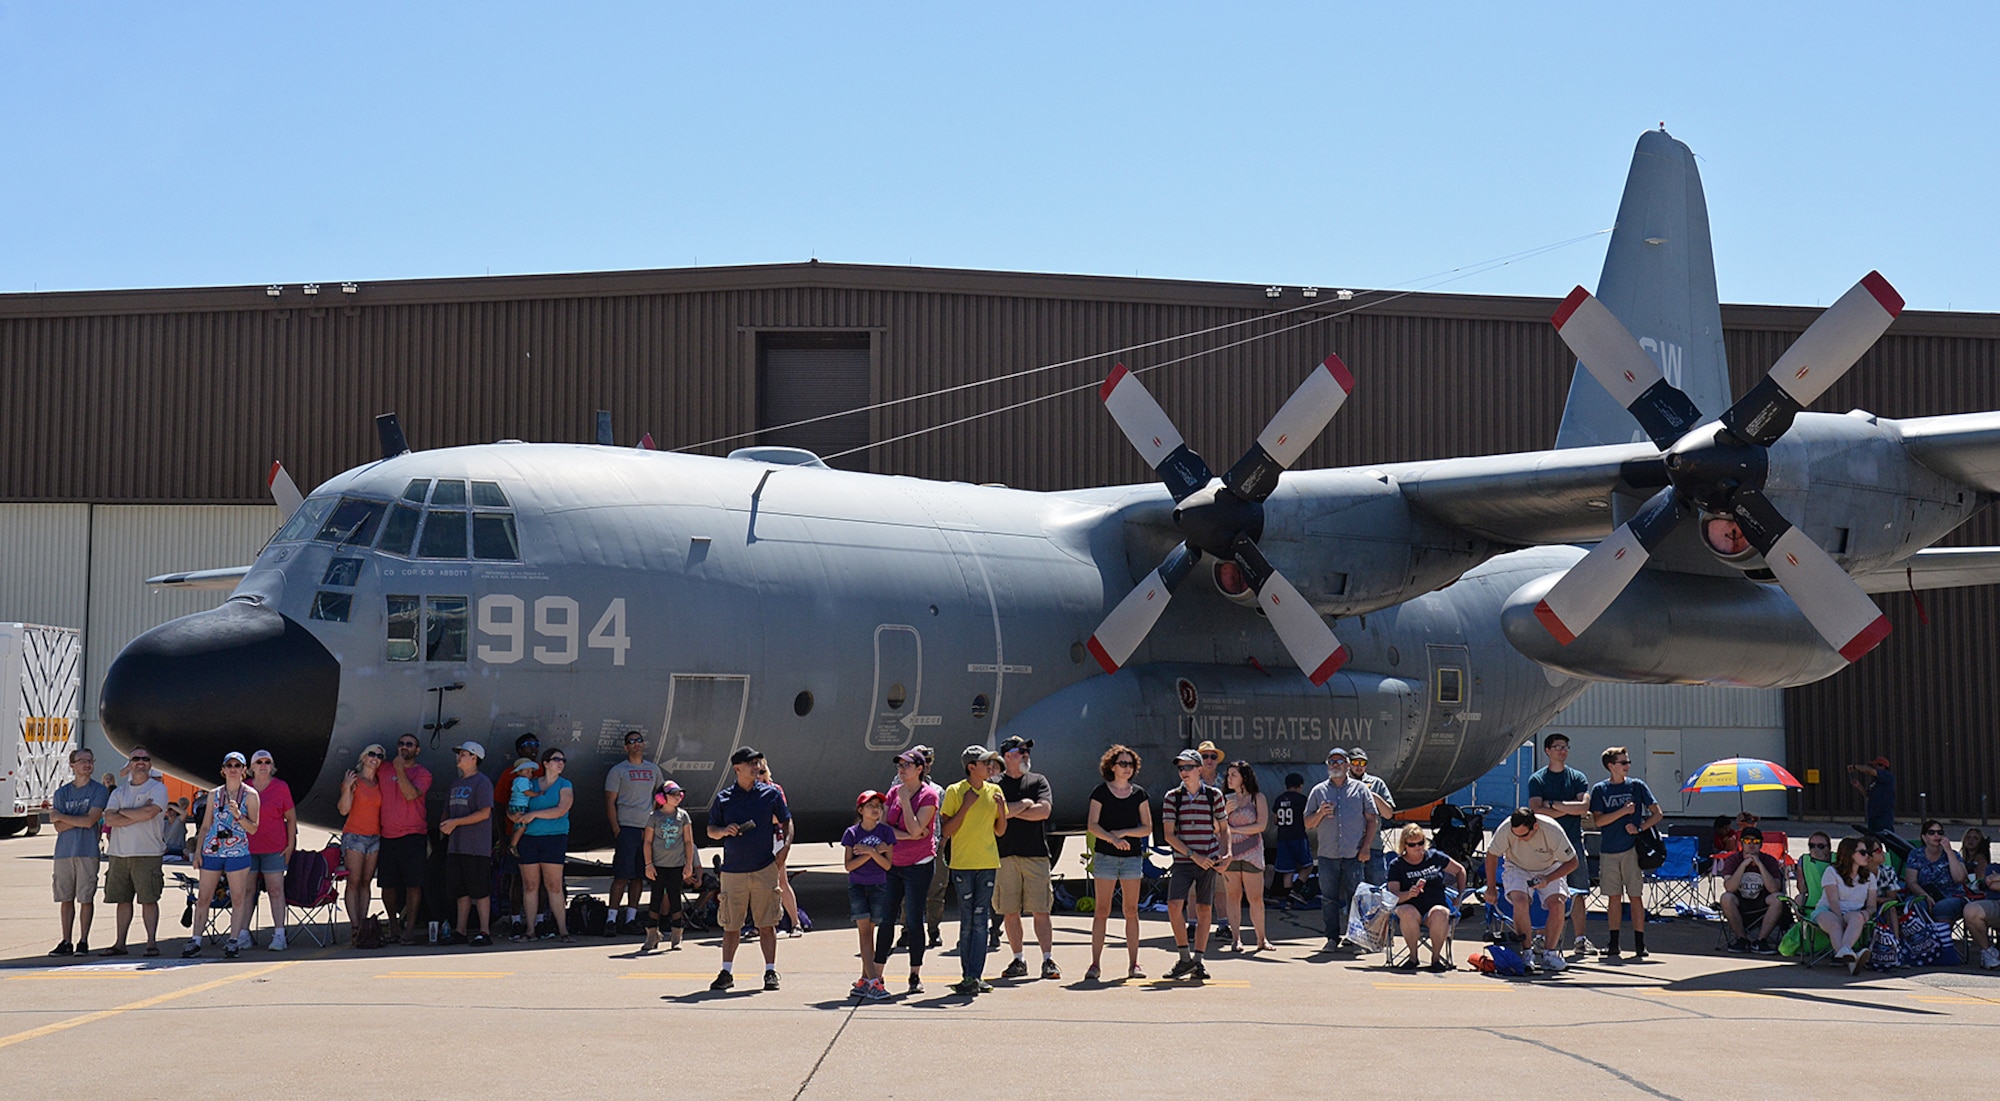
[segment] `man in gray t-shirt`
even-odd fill
[[[1362,876],[1370,838],[1378,834],[1380,821],[1375,805],[1375,795],[1366,783],[1349,775],[1349,758],[1345,749],[1335,748],[1326,754],[1327,780],[1314,787],[1307,797],[1304,825],[1315,833],[1318,845],[1317,862],[1327,943],[1325,952],[1341,948],[1349,906]]]
[[[625,760],[611,767],[604,781],[606,815],[615,837],[605,935],[640,933],[638,910],[644,877],[644,840],[652,818],[652,793],[664,774],[659,765],[645,760],[645,742],[642,732],[631,729],[624,734]],[[627,903],[621,915],[619,904],[622,894]]]

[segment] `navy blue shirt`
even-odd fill
[[[1895,778],[1888,768],[1877,768],[1874,780],[1868,787],[1866,803],[1865,824],[1867,829],[1886,832],[1893,831],[1895,815]]]
[[[740,835],[722,839],[723,854],[722,871],[733,873],[755,872],[769,866],[774,860],[778,842],[775,822],[789,822],[791,815],[783,795],[775,785],[759,782],[747,791],[732,782],[716,795],[709,812],[708,825],[719,827],[737,824],[743,826]]]
[[[1545,766],[1530,776],[1527,787],[1527,795],[1532,799],[1539,796],[1546,804],[1568,803],[1586,794],[1591,786],[1587,776],[1576,768],[1566,768],[1559,773]],[[1583,853],[1583,822],[1580,816],[1567,814],[1559,816],[1551,809],[1540,811],[1558,822],[1579,854]]]
[[[1592,786],[1589,795],[1589,812],[1595,816],[1613,812],[1628,804],[1634,805],[1634,814],[1600,827],[1600,852],[1606,854],[1622,853],[1635,847],[1635,837],[1626,827],[1643,823],[1648,814],[1648,810],[1656,801],[1645,782],[1629,778],[1623,783],[1614,783],[1607,779]]]

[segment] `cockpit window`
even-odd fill
[[[385,503],[354,498],[343,498],[333,510],[314,537],[315,541],[367,545],[373,543],[377,527],[386,507]]]
[[[512,561],[520,559],[513,515],[506,513],[475,513],[472,521],[473,555],[476,559]]]
[[[466,484],[463,480],[438,480],[432,493],[431,504],[435,506],[462,506],[467,503]]]
[[[292,515],[273,538],[273,542],[294,542],[306,540],[318,529],[338,499],[330,496],[307,499]]]
[[[422,557],[464,559],[467,555],[467,515],[464,511],[431,509],[427,512],[419,551]]]
[[[402,499],[422,505],[429,490],[430,483],[429,479],[417,479],[410,482],[402,494]]]
[[[386,600],[386,659],[391,662],[408,662],[416,660],[418,652],[419,614],[419,598],[414,595],[387,595]]]
[[[410,556],[422,515],[421,510],[399,502],[392,506],[386,519],[382,525],[382,536],[377,548],[383,552],[405,557]]]
[[[509,508],[509,500],[496,482],[473,481],[471,485],[472,504],[478,507],[489,508]]]
[[[466,660],[468,598],[461,596],[433,596],[426,600],[426,661],[462,662]]]
[[[362,559],[349,557],[336,557],[330,561],[322,581],[322,585],[352,587],[357,583]]]

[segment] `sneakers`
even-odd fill
[[[1559,951],[1553,950],[1547,950],[1540,953],[1540,966],[1544,969],[1551,972],[1560,972],[1566,969],[1567,962]]]
[[[1193,962],[1193,966],[1187,976],[1190,981],[1203,982],[1208,980],[1209,976],[1203,960],[1196,958]]]
[[[974,983],[977,993],[984,994],[993,992],[995,988],[991,983],[983,979],[977,979]]]
[[[1571,955],[1581,958],[1596,951],[1595,946],[1584,936],[1577,936],[1574,940]]]
[[[645,930],[645,941],[642,951],[651,952],[658,948],[661,940],[659,931],[655,926]]]
[[[882,979],[876,978],[869,981],[865,996],[867,1000],[876,1001],[887,1000],[890,996]]]
[[[1166,978],[1173,980],[1185,979],[1195,967],[1195,961],[1190,957],[1182,957],[1166,972]]]
[[[1648,958],[1649,954],[1647,950],[1642,944],[1634,948],[1631,954],[1631,958],[1635,960],[1642,960]]]
[[[1062,976],[1060,969],[1052,958],[1045,958],[1041,965],[1040,976],[1042,980],[1060,980]]]
[[[988,941],[988,951],[990,952],[999,950],[1002,938],[1001,931],[997,928],[990,930]]]
[[[1728,944],[1728,952],[1741,954],[1748,953],[1752,950],[1751,944],[1745,937],[1733,937]]]
[[[267,947],[269,951],[277,952],[286,950],[287,945],[285,929],[277,928],[273,932],[271,941]]]
[[[2000,949],[1989,946],[1981,951],[1979,961],[1981,968],[1990,970],[2000,967]]]
[[[1777,954],[1777,947],[1767,938],[1762,938],[1751,944],[1751,949],[1755,954],[1768,956]]]
[[[766,991],[776,991],[780,989],[780,979],[778,973],[773,969],[766,969],[763,976],[762,989]]]
[[[869,995],[871,988],[870,980],[866,978],[860,978],[855,981],[850,991],[850,997],[857,998],[865,998]]]
[[[225,942],[224,951],[225,958],[233,959],[238,957],[240,950],[239,946],[234,939]]]
[[[1321,950],[1322,953],[1333,953],[1341,950],[1343,946],[1341,938],[1335,937],[1328,937]]]
[[[1617,961],[1622,959],[1622,953],[1618,946],[1612,945],[1604,950],[1602,954],[1603,959],[1610,961]]]
[[[75,945],[69,939],[61,942],[47,954],[52,957],[68,957],[76,954]]]
[[[87,938],[79,937],[75,944],[75,954],[80,955],[89,955],[89,946]]]
[[[708,988],[713,992],[727,991],[734,986],[733,972],[727,970],[721,970]]]
[[[926,992],[926,988],[918,973],[912,973],[909,977],[906,989],[907,995],[920,995]]]
[[[193,958],[199,956],[203,950],[203,946],[198,938],[190,938],[189,942],[183,949],[181,953],[181,958]]]
[[[1447,973],[1454,970],[1453,966],[1440,958],[1432,961],[1428,966],[1428,970],[1435,973]]]
[[[978,981],[967,979],[951,985],[948,989],[953,993],[962,996],[976,996],[980,991]]]
[[[1420,960],[1417,955],[1412,954],[1400,963],[1396,965],[1396,969],[1404,971],[1415,972],[1420,968]]]
[[[483,932],[475,934],[469,939],[468,943],[471,947],[478,948],[491,946],[492,941],[491,936]]]
[[[1002,972],[1000,977],[1004,979],[1015,979],[1027,977],[1028,967],[1024,960],[1019,957],[1010,962]]]
[[[927,948],[940,948],[942,943],[940,926],[935,925],[929,926],[929,935]]]

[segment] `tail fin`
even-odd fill
[[[1705,199],[1694,157],[1687,146],[1661,130],[1644,132],[1637,144],[1596,295],[1633,334],[1660,366],[1667,380],[1686,392],[1708,420],[1720,415],[1731,401]],[[1580,364],[1575,370],[1555,446],[1565,448],[1640,441],[1646,439],[1636,422]]]

